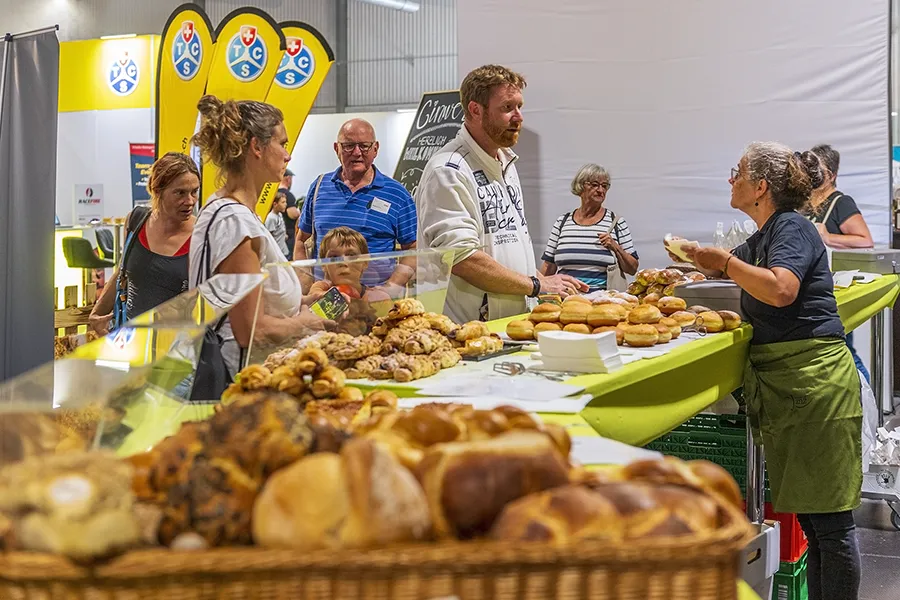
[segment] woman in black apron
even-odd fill
[[[741,310],[754,329],[743,388],[753,435],[764,446],[775,511],[797,514],[809,541],[808,576],[810,600],[857,600],[860,577],[860,559],[852,510],[860,504],[862,478],[860,382],[837,311],[825,247],[814,224],[796,212],[808,202],[811,191],[822,182],[818,159],[810,152],[799,154],[778,143],[752,143],[731,174],[732,206],[754,219],[760,230],[731,252],[716,248],[701,248],[687,252],[696,265],[708,275],[729,277],[742,288]]]

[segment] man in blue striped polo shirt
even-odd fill
[[[398,245],[403,250],[416,248],[417,219],[414,201],[403,185],[379,171],[374,164],[379,147],[373,126],[363,119],[351,119],[340,127],[334,148],[341,166],[333,172],[323,174],[310,184],[297,229],[297,242],[294,247],[294,260],[308,259],[306,241],[313,237],[312,259],[318,256],[318,244],[329,231],[339,226],[347,226],[359,232],[366,238],[370,254],[393,252]],[[363,283],[370,286],[381,285],[392,287],[405,285],[413,274],[415,259],[403,259],[397,264],[393,261],[373,261],[363,276]],[[311,277],[301,277],[305,292],[312,283]]]

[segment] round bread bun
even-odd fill
[[[588,315],[592,309],[592,305],[589,303],[575,302],[564,306],[559,316],[559,320],[563,325],[575,323],[586,323]]]
[[[598,327],[593,330],[593,333],[596,334],[608,332],[613,332],[616,337],[616,342],[619,346],[623,345],[624,341],[624,329],[616,326],[601,326],[603,327]]]
[[[670,317],[678,323],[680,327],[684,328],[692,326],[696,321],[697,315],[691,312],[687,311],[679,311],[670,315]]]
[[[602,304],[593,306],[587,318],[587,322],[591,327],[610,326],[614,326],[626,319],[628,312],[625,307],[615,304]]]
[[[667,296],[659,299],[656,307],[665,315],[670,315],[680,311],[685,311],[687,307],[685,299],[671,296]]]
[[[535,323],[554,322],[558,322],[561,310],[560,306],[548,303],[541,304],[538,304],[532,311],[528,319]]]
[[[618,305],[626,308],[630,306],[630,303],[623,299],[609,296],[606,296],[595,299],[593,303],[595,305]]]
[[[708,312],[712,310],[702,305],[695,305],[688,308],[687,310],[697,315],[703,312]]]
[[[535,336],[535,327],[534,323],[528,320],[518,320],[516,321],[511,321],[506,328],[506,333],[512,340],[521,341],[533,340]]]
[[[638,305],[640,301],[638,297],[629,293],[621,292],[617,292],[613,294],[613,297],[624,301],[630,304]]]
[[[698,314],[698,324],[703,326],[708,333],[717,333],[723,331],[725,326],[724,319],[716,312],[710,311],[706,311]]]
[[[682,273],[675,269],[663,269],[657,274],[656,283],[664,286],[673,284],[681,279]]]
[[[572,295],[565,298],[562,303],[563,308],[565,308],[569,305],[576,303],[582,303],[588,305],[592,304],[591,300],[579,295]]]
[[[730,331],[739,328],[741,324],[741,318],[736,312],[725,310],[717,311],[717,312],[724,322],[724,331]]]
[[[656,282],[656,279],[659,273],[659,269],[644,269],[637,272],[635,276],[635,282],[642,286],[646,287]]]
[[[540,332],[553,331],[562,331],[563,328],[562,325],[557,322],[540,322],[535,325],[534,330],[535,339]]]
[[[574,333],[584,334],[588,334],[592,333],[592,329],[588,325],[581,323],[572,323],[564,326],[563,331]]]
[[[657,344],[659,340],[659,332],[654,324],[642,324],[640,325],[632,325],[627,328],[624,333],[624,343],[633,347],[651,347]]]
[[[679,323],[674,319],[670,317],[663,317],[659,323],[668,327],[672,337],[672,339],[676,339],[681,336],[682,329]]]
[[[660,295],[656,293],[648,293],[642,298],[641,303],[644,304],[656,306],[660,298]]]
[[[616,324],[616,328],[621,329],[623,332],[633,325],[626,320],[621,322],[617,325]]]
[[[660,322],[654,325],[658,332],[658,344],[662,344],[670,342],[673,338],[672,334],[668,326],[665,325]]]
[[[645,304],[637,307],[628,313],[627,319],[630,324],[650,324],[657,323],[661,319],[662,315],[658,308],[652,305]]]

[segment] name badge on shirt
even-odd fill
[[[374,198],[370,206],[371,209],[384,214],[388,214],[391,206],[392,205],[388,202],[379,198]]]

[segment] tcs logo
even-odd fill
[[[300,38],[288,37],[286,41],[286,49],[275,77],[275,82],[280,86],[286,89],[298,89],[309,81],[315,70],[315,64],[313,54]]]
[[[265,68],[267,63],[267,48],[262,38],[258,36],[256,26],[240,26],[239,32],[234,35],[229,42],[226,59],[229,70],[236,79],[243,82],[251,82],[258,78]]]
[[[127,96],[134,92],[137,87],[140,80],[140,71],[138,65],[129,55],[126,50],[120,58],[113,62],[108,72],[107,82],[110,89],[113,93],[119,96]]]
[[[180,79],[187,81],[192,80],[199,71],[203,56],[203,47],[199,36],[192,21],[183,21],[180,34],[174,38],[172,46],[172,60],[175,71]]]

